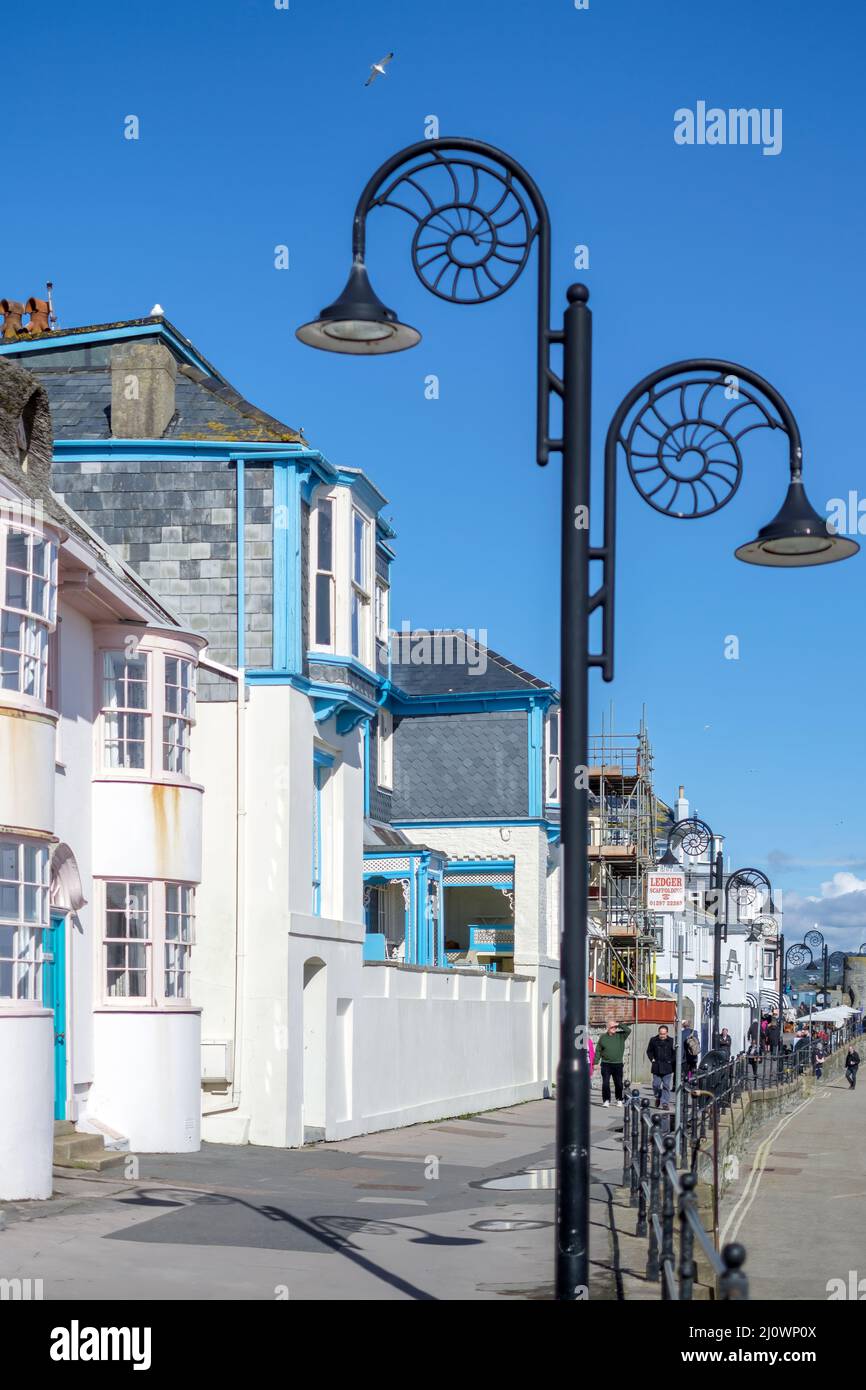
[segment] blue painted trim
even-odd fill
[[[539,702],[534,701],[530,704],[527,722],[528,742],[528,808],[530,816],[540,818],[543,814],[543,759],[544,737],[544,710]]]
[[[237,630],[237,667],[242,672],[245,666],[245,485],[245,463],[243,458],[236,458],[236,526],[237,576],[236,626]]]
[[[81,462],[96,459],[109,460],[113,458],[156,461],[180,457],[202,458],[229,461],[239,457],[249,460],[311,463],[321,470],[323,480],[333,481],[335,471],[319,450],[279,442],[263,443],[248,443],[231,440],[217,441],[210,439],[112,439],[55,439],[53,446],[55,461]]]
[[[218,380],[224,385],[229,385],[226,379],[182,337],[160,320],[149,324],[129,325],[98,330],[64,334],[60,333],[50,337],[27,340],[15,340],[7,344],[0,345],[0,354],[7,355],[60,351],[83,344],[109,343],[134,338],[157,338],[171,345],[185,361]]]
[[[426,697],[415,697],[407,695],[397,684],[393,687],[392,705],[396,713],[407,716],[501,711],[529,711],[535,701],[541,700],[545,705],[552,703],[552,694],[544,692],[495,691],[479,692],[476,696],[463,692]]]
[[[356,492],[359,498],[376,517],[382,508],[387,504],[387,498],[380,492],[366,475],[360,471],[356,473],[345,469],[338,469],[335,481],[340,485],[345,486]],[[383,522],[383,527],[388,524]]]
[[[314,765],[317,767],[330,768],[334,766],[335,760],[335,756],[323,750],[315,747],[313,751]]]
[[[508,943],[478,943],[476,937],[477,932],[487,930],[497,930],[510,931],[513,937],[515,935],[514,926],[510,924],[492,924],[486,927],[469,924],[469,949],[474,950],[483,955],[496,955],[513,956],[515,948],[515,941]]]
[[[309,470],[302,471],[290,466],[286,460],[275,460],[273,468],[273,499],[272,522],[273,548],[273,670],[299,673],[302,665],[301,652],[302,581],[301,574],[301,489],[311,474]]]

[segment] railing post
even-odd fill
[[[680,1278],[679,1293],[681,1301],[692,1301],[696,1272],[693,1252],[694,1246],[694,1236],[688,1217],[689,1207],[695,1204],[694,1190],[697,1184],[697,1176],[693,1173],[684,1173],[681,1180],[682,1188],[679,1205],[680,1233],[680,1263],[679,1270]]]
[[[685,1166],[688,1160],[688,1138],[692,1104],[692,1097],[685,1083],[682,1088],[679,1145],[680,1165]]]
[[[639,1182],[637,1157],[639,1153],[640,1133],[640,1093],[636,1087],[631,1094],[631,1154],[630,1177],[630,1206],[637,1206],[637,1199]]]
[[[674,1225],[675,1211],[674,1188],[669,1176],[668,1169],[669,1162],[675,1163],[675,1138],[668,1133],[663,1140],[662,1177],[662,1237],[661,1264],[662,1298],[667,1301],[670,1297],[667,1279],[665,1275],[665,1266],[669,1266],[672,1272],[674,1264]]]
[[[639,1238],[647,1235],[647,1211],[646,1188],[648,1174],[649,1124],[649,1111],[650,1103],[648,1099],[644,1098],[640,1108],[640,1166],[638,1204],[638,1214],[636,1226],[636,1234]]]
[[[646,1279],[657,1279],[659,1275],[659,1246],[655,1219],[658,1215],[660,1207],[659,1196],[659,1189],[661,1170],[661,1115],[655,1114],[652,1118],[650,1145],[650,1166],[649,1183],[650,1191],[649,1216],[649,1242],[646,1271]]]
[[[725,1268],[719,1279],[719,1300],[747,1300],[749,1296],[748,1279],[742,1268],[746,1258],[745,1248],[740,1243],[732,1243],[724,1246],[720,1255]]]
[[[631,1094],[626,1093],[623,1121],[623,1166],[622,1187],[630,1187],[631,1149],[631,1117],[632,1099]]]

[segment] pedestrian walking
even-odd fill
[[[823,1043],[820,1038],[814,1043],[813,1050],[813,1056],[814,1074],[817,1080],[822,1079],[823,1065],[826,1059],[826,1055]]]
[[[856,1089],[856,1084],[857,1070],[860,1064],[860,1060],[859,1056],[852,1043],[848,1048],[845,1060],[845,1073],[851,1090]]]
[[[691,1080],[698,1063],[700,1052],[700,1044],[697,1030],[686,1027],[684,1032],[683,1043],[683,1064],[687,1080]]]
[[[728,1027],[723,1027],[718,1039],[717,1049],[725,1054],[725,1062],[730,1061],[732,1044],[732,1039]]]
[[[653,1089],[656,1099],[656,1108],[669,1110],[675,1063],[674,1041],[670,1038],[668,1027],[661,1025],[656,1036],[650,1040],[645,1053],[651,1062],[652,1081]]]
[[[600,1059],[602,1080],[602,1105],[609,1108],[611,1097],[611,1080],[613,1083],[617,1106],[623,1105],[623,1067],[625,1044],[631,1030],[629,1026],[619,1023],[614,1019],[608,1019],[605,1032],[599,1037],[595,1055]]]

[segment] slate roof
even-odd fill
[[[492,692],[514,692],[549,691],[551,686],[466,634],[449,630],[419,631],[408,633],[396,632],[392,639],[391,681],[398,692],[410,698],[427,697],[446,694],[482,694]],[[424,638],[430,638],[430,660],[412,661],[413,652],[421,653],[417,645]],[[380,673],[387,674],[387,662],[383,663],[380,652]]]
[[[306,443],[298,431],[247,401],[168,321],[159,317],[107,325],[99,325],[22,337],[20,341],[41,344],[39,349],[19,358],[37,376],[47,392],[52,413],[55,439],[103,439],[111,437],[111,331],[153,324],[156,339],[162,326],[191,350],[208,371],[200,369],[177,357],[176,412],[163,434],[164,438]],[[104,342],[76,344],[76,336],[85,333],[106,333]],[[172,341],[160,338],[173,351]],[[148,334],[135,341],[149,341]]]

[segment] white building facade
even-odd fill
[[[199,1147],[200,1013],[190,995],[190,956],[194,946],[194,893],[201,876],[201,788],[192,781],[189,764],[196,668],[204,640],[181,628],[171,614],[51,490],[51,421],[45,393],[31,373],[0,359],[0,1116],[0,1198],[49,1197],[55,1121],[66,1121],[144,1150],[181,1150]]]
[[[35,808],[28,820],[71,848],[81,881],[78,928],[70,927],[70,955],[90,959],[89,987],[77,966],[69,997],[77,1018],[65,1117],[136,1149],[184,1150],[205,1140],[292,1146],[507,1104],[548,1094],[555,1066],[554,996],[559,908],[556,797],[545,792],[545,721],[557,692],[496,658],[495,678],[434,713],[424,691],[405,688],[389,656],[392,530],[383,518],[384,498],[359,470],[337,467],[296,432],[245,401],[179,332],[161,318],[21,338],[0,345],[0,356],[29,367],[47,392],[55,418],[53,488],[75,510],[108,579],[132,596],[114,604],[93,597],[97,580],[61,586],[61,608],[82,671],[61,678],[60,699],[73,701],[68,737],[82,760],[87,742],[88,815],[81,816],[79,792],[57,792],[74,825]],[[429,816],[404,777],[419,766],[409,729],[436,731],[438,718],[478,749],[484,777],[507,756],[514,765],[500,802],[491,783],[485,814],[461,808],[471,778]],[[32,1023],[49,1038],[52,1019],[37,1008]]]

